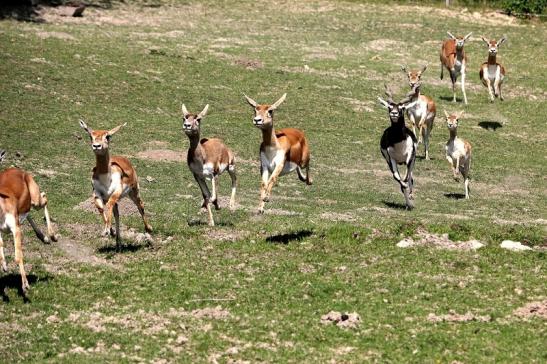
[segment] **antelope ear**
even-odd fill
[[[446,119],[450,118],[449,117],[449,115],[447,111],[445,109],[444,112]]]
[[[470,33],[469,33],[464,37],[464,41],[466,41],[471,37],[472,33],[471,31]]]
[[[246,100],[252,107],[256,108],[258,104],[257,103],[257,102],[250,98],[246,95],[244,93],[244,96]]]
[[[450,37],[452,39],[456,39],[456,38],[453,34],[448,31],[447,32],[447,33]]]
[[[89,128],[85,122],[81,119],[79,120],[79,124],[91,137],[91,133],[92,135],[93,130]]]
[[[107,135],[110,136],[111,136],[117,132],[123,127],[127,125],[127,123],[123,123],[125,124],[122,124],[109,131],[108,131]]]
[[[285,92],[281,97],[280,99],[279,99],[272,105],[268,108],[268,111],[272,111],[276,109],[284,102],[287,95]]]
[[[189,113],[185,105],[186,104],[182,104],[181,109],[184,117],[186,117]]]
[[[459,119],[463,116],[464,112],[463,110],[459,112],[457,118],[458,119]]]
[[[482,41],[486,43],[488,45],[490,45],[489,41],[483,36],[481,36]]]
[[[422,69],[420,73],[421,74],[423,74],[426,70],[428,66],[426,63],[422,68]]]
[[[207,113],[209,106],[209,104],[207,104],[202,111],[198,114],[197,119],[200,119],[204,117]]]
[[[501,44],[502,44],[507,40],[506,36],[503,36],[497,43],[498,48]]]
[[[378,100],[381,105],[385,108],[389,108],[389,103],[380,97],[378,97]]]
[[[6,154],[6,151],[4,150],[0,150],[0,162],[3,161],[4,158]]]
[[[406,65],[401,65],[401,70],[406,73],[407,72],[407,68]]]

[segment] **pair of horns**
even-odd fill
[[[92,135],[93,131],[92,129],[87,126],[83,119],[80,119],[79,122],[80,126],[90,135]],[[127,125],[127,121],[126,123],[120,125],[112,129],[107,132],[107,135],[111,136],[117,132],[123,127]]]
[[[464,41],[467,41],[470,36],[471,38],[472,32],[469,33],[464,37],[463,38]],[[448,31],[447,30],[447,34],[453,39],[459,39],[453,35],[453,34]]]
[[[499,46],[507,40],[506,36],[504,34],[500,40],[496,42],[497,44],[495,45]],[[481,36],[481,39],[488,45],[490,45],[490,41],[483,36]]]
[[[279,99],[267,109],[270,111],[272,111],[276,109],[285,101],[287,95],[285,92],[281,97],[280,99]],[[244,96],[248,103],[253,107],[257,107],[259,104],[255,101],[246,95],[244,93]]]
[[[202,111],[197,115],[197,119],[200,119],[206,115],[209,107],[209,104],[206,104],[206,105]],[[189,113],[185,105],[186,104],[182,104],[182,112],[185,117],[189,114]]]

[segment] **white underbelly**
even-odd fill
[[[392,146],[388,147],[389,156],[399,164],[406,163],[409,161],[412,156],[414,145],[411,137],[409,136],[407,139]]]
[[[127,185],[123,186],[122,181],[121,175],[118,173],[114,173],[110,176],[104,175],[100,176],[97,180],[93,179],[92,182],[95,193],[99,196],[106,202],[114,192],[120,189],[122,190],[120,198],[124,197],[132,190],[130,186]]]
[[[13,231],[16,225],[16,221],[15,217],[11,214],[7,213],[9,214],[0,214],[0,231],[12,230]]]

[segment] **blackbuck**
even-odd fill
[[[190,144],[187,155],[187,160],[188,166],[199,186],[201,190],[203,198],[203,202],[202,207],[206,208],[208,213],[208,222],[210,226],[214,226],[214,221],[211,209],[211,202],[217,210],[221,208],[218,203],[219,177],[226,169],[231,177],[232,187],[230,206],[231,211],[235,208],[235,198],[237,183],[234,153],[219,139],[214,138],[210,139],[204,138],[200,140],[200,130],[201,122],[208,110],[209,106],[208,103],[203,110],[198,114],[189,113],[184,104],[182,105],[183,121],[183,129],[185,133],[189,137]],[[212,195],[207,185],[206,179],[211,179]]]
[[[453,174],[455,180],[458,181],[460,172],[464,179],[465,191],[465,198],[469,199],[469,179],[471,156],[472,147],[470,143],[458,137],[457,132],[458,122],[463,114],[463,111],[456,114],[449,114],[445,111],[446,120],[450,135],[449,139],[445,146],[446,152],[446,158],[451,166]]]
[[[457,78],[461,74],[461,86],[464,102],[467,106],[467,99],[465,89],[466,68],[468,60],[464,48],[465,42],[471,37],[472,33],[468,33],[465,37],[457,37],[448,32],[450,39],[444,41],[442,47],[440,55],[441,67],[441,71],[440,78],[443,79],[444,66],[449,71],[452,84],[453,96],[453,102],[456,102],[456,90],[455,90]]]
[[[416,135],[415,127],[418,127],[419,131],[418,136],[418,143],[424,143],[425,151],[425,159],[429,161],[429,139],[433,126],[434,121],[436,114],[436,106],[434,101],[429,97],[421,94],[421,77],[427,68],[427,65],[424,65],[421,70],[407,70],[407,66],[402,66],[402,70],[407,76],[410,87],[414,92],[412,96],[412,101],[416,101],[416,104],[412,107],[406,109],[410,120],[412,124],[412,132]]]
[[[37,236],[45,243],[52,241],[57,241],[57,237],[54,233],[47,205],[48,201],[45,192],[41,192],[32,175],[17,168],[8,168],[0,173],[0,265],[3,271],[7,272],[7,266],[4,254],[3,241],[1,234],[2,231],[10,231],[14,239],[15,261],[19,267],[22,283],[22,289],[24,293],[29,289],[29,285],[26,275],[24,267],[22,247],[22,234],[21,225],[26,218],[33,228]],[[31,208],[38,210],[43,208],[45,217],[47,229],[47,236],[43,235],[29,215]],[[4,158],[5,152],[0,150],[0,161]]]
[[[96,207],[103,219],[104,227],[102,234],[104,236],[112,235],[116,237],[116,248],[120,251],[121,245],[120,224],[118,204],[121,198],[128,196],[135,204],[143,220],[146,232],[152,232],[152,227],[149,223],[144,211],[144,204],[139,194],[139,186],[136,172],[130,161],[126,158],[121,156],[110,156],[109,148],[112,136],[122,128],[126,123],[118,126],[110,130],[93,130],[87,126],[83,120],[79,120],[80,125],[88,134],[90,138],[92,150],[95,155],[96,160],[96,164],[92,171],[92,184],[93,190],[92,197]],[[115,219],[116,229],[112,229],[112,214]]]
[[[244,94],[246,100],[254,108],[254,113],[253,124],[262,131],[262,142],[260,146],[260,168],[261,174],[260,199],[258,213],[264,213],[265,202],[269,201],[272,189],[276,182],[278,177],[289,173],[296,170],[299,179],[308,185],[312,184],[309,168],[310,158],[310,152],[307,140],[303,131],[295,128],[285,128],[275,131],[273,120],[274,111],[285,101],[286,93],[272,105],[266,104],[259,104]]]
[[[387,101],[378,96],[379,103],[386,108],[388,112],[391,124],[383,133],[380,143],[381,152],[386,161],[395,180],[399,183],[401,190],[404,195],[407,209],[411,209],[414,207],[413,198],[413,170],[415,162],[417,146],[417,140],[415,135],[405,124],[404,114],[407,109],[413,107],[417,101],[412,101],[413,91],[410,92],[404,99],[399,102],[394,102],[392,93],[386,85],[386,91]],[[398,170],[398,165],[406,165],[407,170],[404,179],[402,179]]]
[[[502,44],[506,41],[506,36],[502,37],[499,41],[493,40],[488,40],[481,35],[481,39],[485,42],[488,47],[488,60],[482,64],[480,68],[479,75],[482,82],[487,88],[488,90],[491,102],[493,102],[495,97],[499,97],[503,101],[504,99],[502,95],[501,88],[502,83],[506,74],[504,66],[497,62],[497,55],[499,47]]]

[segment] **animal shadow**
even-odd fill
[[[382,201],[386,206],[395,209],[406,210],[406,205],[401,203],[397,203],[389,201],[384,201],[386,200]]]
[[[500,123],[496,121],[482,121],[477,124],[483,129],[497,131],[495,130],[504,126]]]
[[[148,242],[148,243],[139,244],[131,243],[126,244],[122,243],[119,248],[115,245],[106,245],[98,248],[96,252],[104,254],[121,253],[133,253],[143,249],[148,248],[152,246],[152,244]]]
[[[23,298],[24,303],[30,303],[31,301],[23,291],[21,285],[21,278],[20,274],[10,273],[0,277],[0,294],[2,298],[2,301],[7,303],[10,302],[10,299],[6,292],[7,288],[17,289],[18,295]],[[38,281],[38,277],[33,274],[27,274],[27,279],[31,288]],[[44,277],[39,280],[45,281],[49,280],[49,277]]]
[[[454,199],[456,200],[463,199],[465,198],[465,194],[459,193],[445,193],[444,196],[450,199]]]
[[[198,219],[188,219],[187,222],[189,227],[196,226],[208,226],[208,224],[206,221]],[[215,221],[215,226],[232,227],[235,225],[231,222]]]
[[[302,230],[290,233],[274,235],[266,238],[266,242],[274,244],[282,244],[286,245],[293,241],[300,241],[303,239],[312,235],[314,231],[308,230]]]
[[[451,102],[453,101],[453,97],[451,96],[440,96],[439,98],[442,100]],[[457,97],[456,96],[456,100],[457,102],[461,102],[464,100]]]

